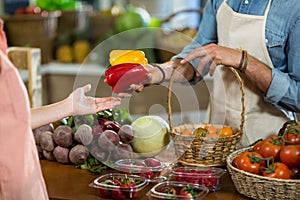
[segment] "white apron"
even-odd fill
[[[0,76],[0,92],[1,96],[0,101],[0,200],[44,200],[48,199],[45,183],[43,178],[36,147],[30,124],[30,112],[29,101],[25,86],[19,76],[18,72],[11,62],[8,59],[6,53],[6,39],[3,31],[2,30],[2,22],[0,19],[0,63],[1,67]]]
[[[269,11],[271,3],[271,0],[270,0],[263,16],[251,15],[243,14],[235,12],[227,3],[226,0],[224,0],[217,13],[217,24],[219,45],[237,49],[245,49],[250,55],[255,57],[272,68],[273,66],[266,47],[265,40],[265,27],[267,15]],[[240,143],[241,146],[246,146],[254,142],[259,139],[263,139],[272,134],[276,134],[282,126],[284,122],[288,120],[286,116],[281,111],[270,105],[264,102],[262,92],[252,84],[244,75],[240,73],[245,82],[245,106],[246,110],[245,115],[245,121],[242,139]],[[214,80],[213,96],[211,104],[211,114],[209,123],[218,124],[224,124],[232,126],[239,127],[241,120],[241,93],[238,81],[231,71],[225,67],[221,66],[217,68]]]

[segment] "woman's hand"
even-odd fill
[[[91,86],[92,85],[88,84],[84,86],[79,88],[78,88],[72,92],[69,96],[61,101],[51,104],[36,108],[31,108],[31,125],[32,129],[39,127],[46,124],[51,123],[69,116],[81,115],[92,114],[108,109],[112,108],[115,106],[120,105],[120,99],[112,97],[96,98],[84,95],[91,90]]]
[[[71,93],[68,98],[69,103],[73,106],[71,107],[72,113],[72,115],[81,115],[90,114],[113,108],[115,106],[120,105],[120,100],[119,98],[109,97],[97,98],[86,96],[85,93],[89,92],[91,89],[91,85],[89,84],[82,87],[78,88]]]
[[[181,62],[181,64],[184,64],[188,62],[197,58],[200,58],[200,61],[197,70],[196,76],[200,76],[203,69],[204,69],[205,65],[211,62],[209,70],[209,74],[212,76],[214,73],[217,66],[220,65],[231,66],[238,69],[241,58],[241,54],[242,56],[241,50],[229,48],[217,45],[217,44],[212,43],[204,46],[199,47],[195,49],[186,56]]]

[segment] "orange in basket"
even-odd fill
[[[220,129],[219,134],[220,137],[227,137],[232,135],[233,133],[232,129],[229,127],[224,127]]]

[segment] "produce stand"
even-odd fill
[[[78,199],[91,200],[98,200],[102,199],[98,196],[98,191],[94,188],[88,186],[93,180],[100,175],[92,175],[89,171],[75,168],[75,165],[65,165],[45,160],[40,160],[41,164],[42,170],[46,184],[50,200],[56,200],[67,199],[74,200]],[[250,199],[238,193],[235,188],[228,172],[226,172],[221,178],[221,189],[215,192],[210,193],[203,199],[208,200],[245,200]],[[154,184],[150,184],[140,192],[142,192],[141,199],[147,199],[146,194],[151,188]],[[114,170],[106,170],[102,174],[114,172]]]

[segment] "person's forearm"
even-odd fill
[[[34,129],[46,124],[51,123],[64,118],[72,115],[71,110],[72,112],[72,108],[69,107],[73,105],[68,102],[70,100],[67,98],[59,102],[45,106],[37,108],[32,108],[31,111],[31,125],[32,129]]]
[[[267,93],[272,80],[272,73],[271,68],[270,68],[266,65],[255,58],[251,56],[249,56],[248,59],[248,66],[245,72],[246,75],[249,80],[255,85],[265,94]]]

